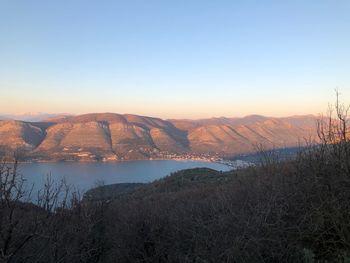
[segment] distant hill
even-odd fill
[[[30,113],[12,114],[2,115],[0,116],[0,120],[16,120],[32,122],[38,122],[52,119],[61,118],[67,116],[71,116],[71,114],[65,113],[54,114],[44,113],[39,112],[37,113]]]
[[[75,116],[59,116],[51,117],[39,122],[29,122],[9,120],[0,121],[0,145],[9,148],[23,147],[33,158],[55,160],[126,160],[160,158],[166,154],[202,154],[226,156],[253,152],[256,144],[263,144],[267,149],[276,148],[292,147],[305,144],[305,140],[316,136],[316,117],[311,115],[303,116],[295,116],[284,118],[277,118],[253,115],[242,118],[216,118],[197,120],[165,120],[157,118],[128,114],[102,113],[94,113]]]

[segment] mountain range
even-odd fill
[[[130,160],[156,158],[165,158],[188,155],[199,156],[230,156],[254,152],[256,145],[262,145],[267,149],[275,148],[294,147],[300,145],[304,145],[306,141],[316,137],[316,123],[317,117],[312,115],[294,116],[282,118],[268,117],[257,115],[252,115],[241,118],[215,118],[196,120],[163,119],[129,114],[101,113],[94,113],[75,116],[55,116],[36,122],[13,120],[0,120],[0,147],[7,149],[22,148],[31,160],[45,160],[49,161],[72,160]]]
[[[0,120],[18,120],[23,121],[36,122],[43,121],[47,120],[51,118],[55,118],[68,116],[72,116],[71,114],[65,113],[52,114],[48,113],[38,112],[23,112],[25,113],[13,114],[6,114],[0,115]]]

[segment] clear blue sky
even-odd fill
[[[288,1],[178,0],[127,0],[123,1],[63,0],[54,1],[40,0],[0,0],[0,113],[40,112],[69,112],[73,113],[102,112],[131,113],[158,116],[165,118],[199,118],[217,116],[240,116],[254,113],[275,116],[283,116],[297,114],[318,113],[327,110],[327,103],[333,101],[334,90],[337,86],[341,90],[344,100],[350,103],[350,0],[292,0]]]

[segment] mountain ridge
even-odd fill
[[[0,120],[0,146],[8,149],[23,148],[32,159],[61,161],[70,160],[82,161],[95,160],[127,160],[157,158],[165,158],[176,155],[195,155],[222,156],[235,155],[254,152],[254,145],[261,144],[268,149],[275,148],[292,147],[304,144],[306,139],[316,138],[316,123],[317,117],[311,115],[284,117],[280,118],[257,115],[251,115],[240,118],[228,118],[224,117],[194,120],[181,120],[170,119],[166,120],[159,118],[129,114],[105,113],[92,113],[74,116],[64,116],[56,118],[52,118],[39,122],[30,122],[10,120]]]

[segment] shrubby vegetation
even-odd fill
[[[320,144],[311,144],[293,159],[281,160],[272,153],[263,154],[259,165],[237,171],[219,172],[208,169],[196,169],[181,171],[150,184],[128,187],[128,191],[123,190],[120,194],[106,195],[101,187],[88,198],[80,199],[79,193],[69,192],[63,184],[56,185],[49,180],[44,189],[38,196],[36,205],[24,201],[29,192],[24,191],[21,178],[17,176],[17,163],[2,162],[0,169],[1,186],[0,193],[0,261],[5,262],[350,262],[350,148],[347,109],[336,102],[335,109],[336,119],[332,114],[318,123]]]

